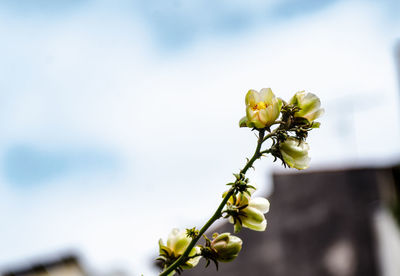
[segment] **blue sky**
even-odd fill
[[[389,164],[399,159],[399,136],[398,85],[394,49],[399,37],[398,4],[394,1],[253,1],[147,1],[35,1],[0,1],[0,60],[0,216],[7,226],[1,237],[0,268],[70,249],[76,249],[83,253],[91,265],[99,270],[124,269],[136,276],[140,271],[151,275],[149,261],[156,252],[157,238],[166,237],[172,227],[199,226],[212,212],[233,172],[242,166],[245,158],[253,151],[254,135],[236,126],[244,112],[244,94],[250,88],[271,87],[276,94],[287,99],[296,91],[305,89],[320,96],[326,111],[321,128],[310,136],[312,168]],[[250,176],[263,193],[269,190],[269,172],[281,169],[266,158]],[[189,190],[198,196],[196,203],[187,195]],[[385,129],[385,143],[379,142]]]

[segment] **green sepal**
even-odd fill
[[[237,219],[234,225],[234,233],[238,233],[240,232],[242,228],[242,224],[240,220],[241,219]]]
[[[319,122],[313,122],[311,126],[311,128],[315,129],[316,128],[320,128],[321,123]]]
[[[246,116],[242,118],[241,118],[239,122],[239,127],[247,127],[248,121],[247,116]]]

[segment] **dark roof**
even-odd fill
[[[47,272],[56,268],[61,267],[73,265],[77,266],[80,270],[81,268],[78,257],[72,254],[70,255],[65,255],[61,257],[44,261],[34,263],[28,266],[12,269],[10,269],[1,273],[2,276],[24,276],[41,273]]]

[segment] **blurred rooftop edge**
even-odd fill
[[[13,267],[9,269],[4,270],[1,274],[1,276],[69,276],[124,276],[129,275],[121,271],[114,271],[106,273],[99,273],[91,271],[87,269],[82,261],[77,254],[71,253],[66,254],[60,254],[59,257],[53,257],[43,258],[42,260],[33,262],[19,267]]]
[[[79,276],[83,276],[87,275],[80,262],[77,256],[73,254],[66,254],[58,258],[54,258],[32,263],[31,265],[27,265],[20,267],[13,268],[9,270],[5,270],[2,274],[2,276],[42,276],[46,275]]]

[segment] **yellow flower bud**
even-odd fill
[[[292,137],[290,137],[280,144],[280,151],[283,159],[286,164],[290,167],[295,168],[301,170],[308,168],[310,159],[308,153],[309,147],[307,143]]]
[[[214,239],[211,243],[211,248],[216,252],[217,256],[217,260],[223,262],[229,262],[235,259],[238,255],[242,247],[242,240],[238,237],[234,236],[229,233],[224,233],[220,234],[216,237]]]
[[[290,103],[300,108],[300,110],[299,111],[295,113],[295,117],[301,117],[305,118],[311,123],[316,119],[322,115],[323,115],[324,111],[324,109],[320,108],[321,103],[319,98],[315,95],[311,93],[305,93],[305,91],[302,91],[298,92],[291,98]]]
[[[279,116],[282,105],[282,101],[278,98],[277,99],[270,88],[262,88],[259,93],[255,90],[249,90],[247,94],[245,99],[246,107],[246,116],[241,119],[239,123],[239,127],[248,127],[262,129],[271,126],[276,120]]]

